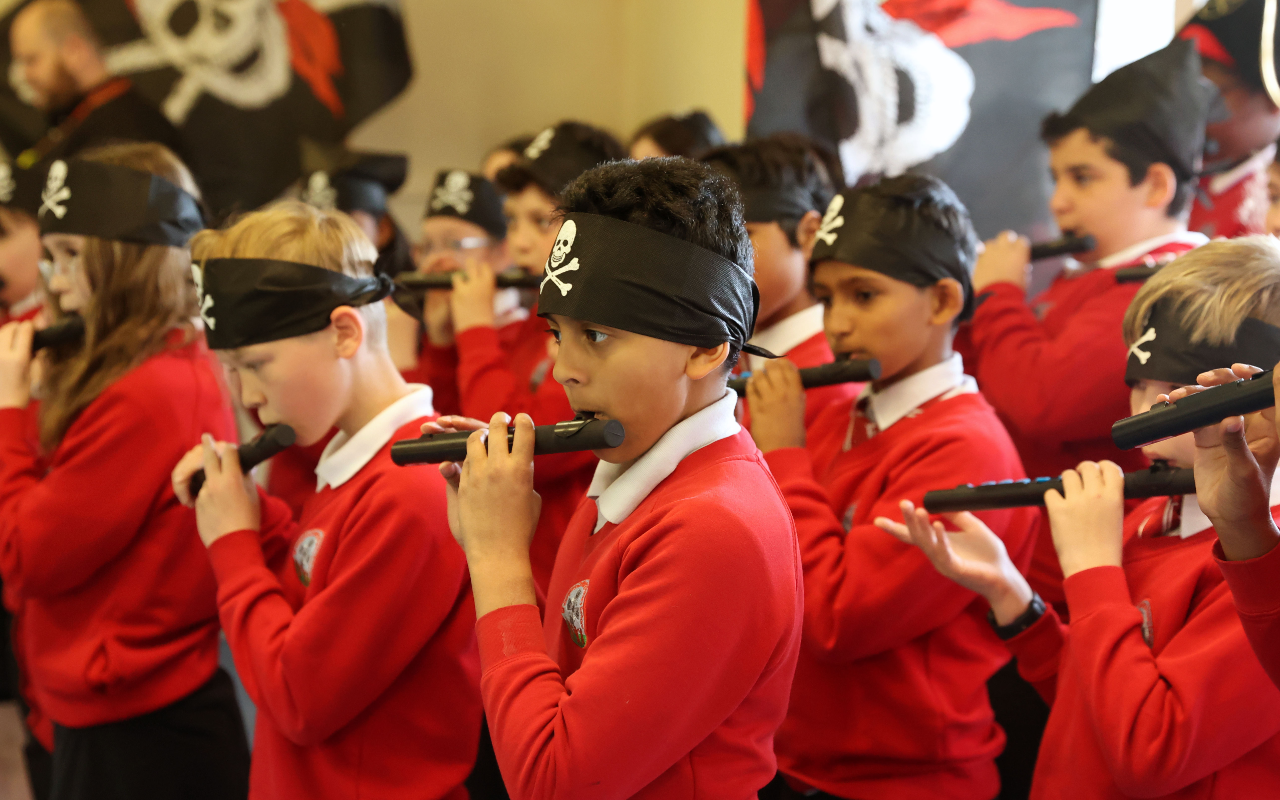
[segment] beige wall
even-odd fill
[[[731,139],[742,135],[746,0],[401,0],[416,71],[414,81],[397,101],[357,130],[350,141],[353,147],[406,152],[410,157],[410,181],[393,201],[393,211],[416,239],[416,221],[436,170],[448,167],[476,168],[488,148],[522,131],[532,133],[561,118],[576,118],[606,127],[622,138],[652,116],[699,107],[709,110]]]

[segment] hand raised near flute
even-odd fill
[[[529,549],[541,510],[541,498],[533,489],[534,424],[528,414],[516,415],[514,440],[508,449],[507,428],[511,418],[501,411],[493,416],[487,428],[475,428],[479,421],[453,416],[423,426],[423,434],[473,429],[467,443],[467,457],[461,464],[446,461],[439,469],[445,479],[449,525],[454,536],[467,556],[478,617],[504,606],[536,603]]]
[[[465,261],[462,269],[453,275],[453,289],[450,295],[450,306],[454,332],[459,333],[475,327],[494,327],[496,323],[494,304],[497,291],[496,274],[488,264],[469,256]]]
[[[1124,476],[1119,466],[1107,460],[1099,463],[1085,461],[1074,470],[1062,472],[1063,491],[1049,490],[1043,495],[1050,522],[1052,538],[1065,577],[1092,568],[1104,566],[1122,566],[1124,504]]]
[[[979,292],[996,283],[1011,283],[1025,290],[1029,278],[1031,246],[1028,238],[1018,236],[1014,231],[1004,231],[994,238],[983,243],[975,263],[972,281],[974,292]]]
[[[0,408],[25,408],[29,404],[32,381],[32,341],[35,330],[34,324],[28,320],[23,322],[11,322],[0,328]]]
[[[1023,613],[1031,602],[1033,591],[1010,558],[1003,542],[980,519],[968,512],[943,515],[958,531],[947,531],[941,522],[931,521],[926,510],[916,508],[912,502],[904,500],[899,504],[904,521],[900,523],[881,516],[873,520],[876,526],[907,544],[919,547],[939,573],[962,586],[983,596],[989,602],[998,625],[1010,624]]]
[[[805,394],[798,367],[790,360],[779,358],[767,361],[763,367],[747,380],[746,396],[751,418],[751,434],[758,448],[766,453],[776,449],[805,446]]]
[[[204,434],[201,443],[186,453],[171,473],[172,488],[182,505],[195,508],[197,519],[197,529],[203,543],[208,547],[223,536],[238,531],[260,529],[260,498],[251,478],[241,471],[237,446],[226,442],[215,442],[210,434]],[[190,494],[191,477],[202,468],[205,474],[205,480],[197,498],[192,498]]]
[[[1280,435],[1277,430],[1275,407],[1248,415],[1232,417],[1193,432],[1196,447],[1194,466],[1197,500],[1202,510],[1214,525],[1227,560],[1246,560],[1266,554],[1280,542],[1280,536],[1270,511],[1270,490],[1280,456]],[[1198,386],[1180,388],[1160,399],[1174,402],[1209,387],[1233,382],[1262,372],[1257,366],[1236,364],[1197,375]],[[1280,393],[1280,381],[1273,376],[1273,384]]]

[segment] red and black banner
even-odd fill
[[[114,73],[130,78],[139,91],[156,104],[183,134],[188,160],[215,215],[253,208],[273,199],[301,175],[301,140],[335,144],[404,89],[413,74],[402,23],[394,0],[81,0],[81,4],[106,46],[107,65]],[[19,101],[12,85],[0,85],[0,140],[11,155],[20,152],[42,135],[46,125],[40,113]],[[10,64],[8,31],[17,7],[0,21],[0,66]]]
[[[950,184],[968,206],[980,234],[988,236],[1009,227],[1042,239],[1052,233],[1046,151],[1038,137],[1039,122],[1049,111],[1066,109],[1091,84],[1097,0],[819,0],[748,0],[748,135],[763,135],[782,130],[799,130],[837,149],[851,182],[864,175],[897,174],[909,169],[931,172]]]

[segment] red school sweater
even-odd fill
[[[1111,424],[1130,415],[1129,388],[1124,379],[1128,355],[1122,332],[1123,316],[1142,283],[1117,284],[1114,269],[1174,257],[1194,248],[1190,242],[1174,241],[1152,249],[1146,255],[1116,267],[1060,274],[1049,287],[1028,304],[1022,289],[1009,282],[990,286],[955,346],[1010,433],[1029,477],[1056,476],[1086,460],[1111,460],[1128,472],[1148,465],[1140,450],[1121,451],[1110,438]],[[1044,516],[1028,576],[1031,586],[1061,612],[1065,611],[1061,571]]]
[[[864,385],[859,383],[846,383],[806,390],[805,428],[810,429],[822,411],[832,404],[846,404],[856,398]],[[826,365],[835,360],[824,332],[818,333],[780,356],[792,362],[801,369]],[[749,405],[743,404],[742,426],[749,430],[750,425]]]
[[[828,407],[809,434],[809,448],[784,448],[765,454],[796,520],[805,576],[804,638],[788,714],[777,738],[779,769],[789,777],[842,798],[908,800],[943,797],[991,800],[999,786],[994,760],[1005,742],[986,697],[986,681],[1009,657],[986,620],[987,605],[975,594],[940,576],[918,549],[900,542],[871,523],[878,515],[900,520],[899,502],[906,498],[920,505],[924,492],[963,484],[1024,477],[1015,449],[995,413],[981,395],[970,393],[931,401],[878,434],[844,452],[853,404]],[[1024,569],[1029,559],[1037,515],[1030,509],[1011,509],[977,514],[1001,537],[1015,563]]]
[[[1214,557],[1231,590],[1239,617],[1255,653],[1275,684],[1280,687],[1280,545],[1263,556],[1245,561],[1226,561],[1220,544],[1214,543]]]
[[[1152,498],[1126,517],[1123,567],[1097,567],[1069,576],[1064,585],[1071,614],[1070,626],[1063,625],[1051,608],[1034,626],[1008,642],[1022,673],[1052,706],[1033,780],[1031,798],[1247,798],[1254,800],[1280,797],[1280,690],[1271,683],[1252,651],[1212,552],[1216,536],[1212,528],[1189,537],[1157,536],[1166,498]],[[1135,533],[1145,522],[1143,536]]]
[[[241,531],[220,538],[208,550],[217,579],[220,616],[242,681],[258,709],[249,791],[252,798],[415,798],[467,798],[463,784],[475,759],[481,715],[473,604],[465,559],[447,527],[443,480],[434,466],[396,467],[390,460],[390,443],[413,435],[430,416],[405,424],[356,475],[336,489],[327,486],[310,500],[296,524],[282,501],[263,495],[263,532]]]
[[[54,720],[67,727],[84,727],[135,717],[171,704],[202,686],[217,668],[218,628],[214,578],[196,531],[195,513],[179,504],[171,489],[170,472],[205,431],[221,439],[233,439],[234,427],[229,405],[201,338],[150,357],[105,389],[74,421],[45,466],[25,435],[26,410],[0,409],[0,568],[7,590],[20,599],[20,648],[36,703]]]
[[[502,774],[514,800],[612,800],[624,798],[752,800],[774,774],[773,735],[785,712],[800,638],[801,574],[794,529],[783,498],[748,433],[742,431],[689,454],[622,523],[592,533],[598,519],[595,500],[584,500],[565,535],[552,580],[545,626],[532,605],[511,606],[489,613],[478,621],[485,708]]]
[[[548,343],[552,341],[546,320],[538,317],[535,307],[527,320],[497,329],[490,327],[471,328],[457,335],[459,397],[463,414],[486,422],[500,410],[514,416],[519,413],[528,413],[536,426],[571,420],[575,415],[563,387],[552,377],[553,359],[549,356]],[[592,478],[597,460],[589,451],[537,457],[533,486],[542,498],[541,514],[530,549],[535,582],[540,593],[546,593],[560,541]]]

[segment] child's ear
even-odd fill
[[[943,278],[930,287],[933,297],[933,304],[930,319],[931,324],[939,326],[951,326],[963,310],[965,298],[963,286],[955,278]]]
[[[716,370],[727,360],[730,345],[726,342],[714,348],[694,347],[691,352],[686,367],[686,376],[693,380],[699,380],[709,375]]]
[[[365,322],[360,312],[350,306],[340,306],[331,313],[331,323],[333,331],[336,354],[341,358],[351,358],[355,356],[364,340],[366,335]]]
[[[796,228],[796,238],[799,248],[803,252],[806,264],[811,257],[816,241],[817,235],[821,228],[822,215],[815,211],[810,209],[800,220]]]
[[[1176,175],[1170,166],[1162,162],[1157,162],[1150,165],[1143,183],[1146,187],[1144,203],[1148,208],[1157,209],[1164,211],[1173,200],[1178,188]]]

